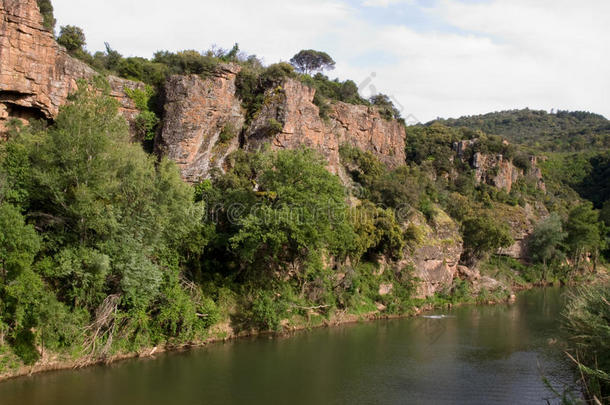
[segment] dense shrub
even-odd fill
[[[60,27],[60,33],[57,39],[58,43],[66,48],[70,53],[74,53],[79,50],[82,51],[86,43],[85,35],[83,31],[80,27],[68,25]]]
[[[395,119],[397,120],[401,118],[401,113],[394,105],[391,99],[387,95],[383,94],[379,94],[374,96],[369,100],[372,105],[376,107],[383,118],[387,120],[391,120]]]
[[[41,13],[43,17],[43,26],[49,31],[53,32],[55,27],[56,21],[53,11],[54,11],[52,4],[50,0],[37,0],[37,4]]]
[[[83,336],[83,323],[94,322],[101,308],[115,307],[114,320],[124,316],[131,321],[105,330],[98,339],[109,339],[115,333],[134,343],[150,345],[152,339],[191,335],[193,330],[204,326],[205,322],[194,314],[199,308],[179,295],[177,271],[185,253],[203,248],[186,242],[186,237],[200,232],[197,207],[192,201],[192,189],[181,180],[174,164],[148,156],[139,145],[130,143],[126,123],[118,113],[118,103],[106,94],[107,85],[98,80],[96,89],[88,90],[91,84],[81,83],[70,104],[63,106],[55,124],[47,129],[25,128],[6,144],[0,155],[2,178],[13,172],[20,174],[4,184],[0,192],[7,202],[0,206],[0,221],[10,221],[0,227],[0,284],[2,324],[8,326],[9,342],[25,362],[36,361],[30,349],[41,344],[56,348],[77,345],[90,337]],[[184,318],[177,327],[175,317],[169,315],[172,305],[178,305]],[[35,226],[26,225],[18,210],[8,203],[18,204]],[[153,329],[155,314],[159,315],[162,334],[157,336]],[[133,318],[125,314],[139,314]]]
[[[219,135],[219,142],[224,143],[228,142],[233,139],[238,135],[238,132],[233,123],[227,122],[223,127]]]
[[[496,251],[497,249],[510,246],[514,241],[511,236],[509,227],[503,223],[499,223],[489,216],[483,215],[467,218],[462,225],[462,232],[464,240],[464,247],[467,253],[472,257],[476,257],[480,258]]]
[[[569,342],[572,349],[571,354],[585,385],[587,398],[594,402],[605,401],[610,395],[610,288],[606,285],[599,285],[590,287],[583,287],[569,295],[569,300],[563,316],[563,323],[570,336]]]

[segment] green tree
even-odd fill
[[[588,202],[584,202],[571,210],[566,225],[566,229],[567,233],[566,244],[574,260],[577,267],[583,255],[587,254],[591,254],[593,258],[594,264],[596,264],[600,247],[602,242],[600,233],[599,214],[593,207],[592,203]]]
[[[350,217],[356,236],[352,248],[352,257],[355,261],[359,261],[361,257],[377,254],[382,254],[392,259],[398,260],[402,258],[405,243],[402,230],[395,217],[393,210],[376,207],[373,203],[366,201],[355,209],[350,210]]]
[[[528,248],[531,257],[534,261],[543,263],[545,267],[548,261],[561,258],[561,254],[560,245],[567,235],[563,230],[562,221],[557,213],[552,213],[548,218],[538,223],[528,241]]]
[[[4,203],[0,205],[0,275],[3,285],[7,285],[10,281],[14,279],[23,271],[29,269],[33,262],[34,258],[40,247],[40,238],[36,233],[33,226],[25,224],[24,218],[16,207],[9,204]]]
[[[477,215],[479,216],[469,218],[464,221],[462,225],[462,231],[465,251],[472,258],[481,258],[501,248],[510,246],[514,241],[510,234],[510,230],[507,225],[496,222],[493,218],[488,215]]]
[[[290,63],[300,72],[309,75],[315,72],[334,69],[336,62],[325,52],[310,49],[308,50],[302,50],[291,58]]]
[[[57,39],[58,43],[66,48],[70,53],[74,53],[78,51],[83,51],[84,47],[86,44],[86,39],[85,35],[83,31],[80,27],[69,25],[60,27],[60,33]]]
[[[391,99],[387,95],[383,94],[379,94],[371,97],[370,102],[373,105],[377,107],[382,117],[388,120],[397,119],[401,119],[401,112],[396,108]]]
[[[202,214],[192,201],[192,189],[181,181],[176,165],[164,159],[160,161],[144,152],[139,145],[130,142],[126,122],[118,113],[118,103],[106,94],[98,95],[94,93],[108,91],[101,81],[96,90],[89,90],[87,84],[81,83],[71,103],[62,108],[53,126],[41,136],[24,134],[9,143],[30,145],[28,160],[25,165],[29,175],[27,191],[29,214],[35,221],[38,228],[45,232],[46,254],[53,257],[54,264],[46,267],[46,275],[60,284],[62,295],[72,306],[94,309],[108,292],[122,294],[127,305],[146,307],[158,293],[162,284],[165,254],[174,255],[186,246],[185,236],[195,231],[200,224]],[[24,148],[10,147],[7,151],[19,151]],[[107,284],[109,277],[113,279],[111,287]]]
[[[38,7],[43,17],[43,26],[49,31],[53,32],[56,22],[53,11],[54,11],[52,4],[50,0],[37,0]]]
[[[3,203],[0,207],[0,342],[4,340],[4,333],[2,325],[7,325],[10,340],[15,346],[16,353],[27,363],[32,363],[39,357],[34,347],[34,335],[30,329],[38,325],[43,287],[42,281],[38,275],[33,272],[32,267],[34,259],[40,248],[40,238],[31,225],[26,225],[24,218],[16,207]]]
[[[337,177],[330,174],[325,168],[325,161],[312,150],[298,150],[296,151],[280,151],[274,155],[269,166],[263,170],[258,180],[259,190],[257,194],[262,197],[256,209],[243,218],[239,223],[240,231],[231,238],[231,243],[243,259],[252,262],[258,259],[272,260],[287,263],[306,258],[310,252],[327,249],[338,255],[345,255],[350,242],[353,238],[353,232],[347,220],[347,207],[344,200],[343,188]]]

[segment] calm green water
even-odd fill
[[[0,405],[61,404],[109,405],[114,404],[320,404],[333,403],[342,404],[403,403],[426,404],[460,403],[469,404],[539,404],[552,397],[542,382],[542,373],[559,388],[573,379],[559,345],[549,345],[548,339],[559,338],[558,322],[563,300],[559,289],[544,289],[521,294],[515,304],[459,308],[446,312],[450,317],[441,319],[417,318],[375,322],[299,333],[288,338],[256,338],[214,345],[190,352],[162,355],[153,360],[133,360],[109,366],[39,375],[0,383]]]

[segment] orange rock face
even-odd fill
[[[290,78],[280,86],[267,92],[263,106],[248,127],[244,128],[245,114],[237,97],[235,81],[240,69],[238,65],[223,65],[216,74],[205,80],[196,75],[171,77],[166,84],[165,90],[164,125],[160,135],[159,150],[180,165],[184,179],[192,183],[208,176],[213,168],[222,168],[225,157],[240,146],[237,134],[241,134],[243,147],[248,150],[256,150],[268,144],[274,149],[293,149],[301,147],[308,147],[318,151],[327,159],[329,171],[339,173],[341,167],[338,147],[345,143],[373,153],[391,168],[405,163],[405,129],[399,122],[384,120],[374,108],[337,102],[333,104],[327,120],[320,119],[318,107],[312,102],[316,91]],[[220,133],[228,126],[237,133],[228,141],[221,141]],[[274,127],[280,125],[281,131]]]
[[[472,164],[475,169],[475,178],[478,183],[486,183],[510,193],[514,184],[521,178],[529,176],[535,178],[538,188],[544,192],[546,189],[545,184],[542,178],[542,172],[536,165],[536,157],[530,158],[531,168],[530,173],[524,173],[524,170],[518,168],[509,160],[500,155],[495,156],[486,154],[475,153]]]
[[[26,119],[37,118],[51,120],[58,114],[59,107],[66,103],[68,95],[76,89],[77,79],[88,79],[95,76],[96,72],[84,63],[71,57],[65,50],[57,44],[52,34],[42,26],[42,17],[39,11],[36,0],[0,0],[0,132],[2,132],[7,121],[12,118]],[[133,88],[141,86],[141,84],[110,76],[111,93],[120,103],[122,112],[129,121],[139,113],[131,99],[127,97],[124,91],[125,87]]]
[[[235,78],[240,69],[238,65],[226,65],[212,77],[204,81],[197,75],[170,77],[165,87],[164,123],[158,145],[160,151],[178,164],[185,180],[193,182],[206,177],[215,166],[221,169],[225,156],[239,147],[239,134],[245,121],[240,102],[235,96]],[[230,139],[220,139],[223,131]]]
[[[272,136],[271,143],[275,149],[292,149],[304,146],[317,150],[327,158],[329,171],[337,174],[340,169],[339,147],[343,144],[349,144],[362,150],[371,152],[392,169],[405,163],[405,129],[399,122],[386,120],[373,108],[361,105],[355,105],[339,102],[332,104],[328,120],[323,120],[319,115],[319,108],[312,102],[316,91],[295,80],[289,79],[279,88],[270,91],[267,97],[267,101],[249,129],[246,138],[248,147],[256,147],[260,142],[269,140],[266,129],[271,118],[283,124],[283,131]]]

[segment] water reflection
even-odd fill
[[[559,347],[547,345],[548,339],[560,338],[558,324],[562,300],[558,288],[523,293],[513,305],[459,307],[441,314],[450,316],[439,319],[418,318],[377,322],[299,333],[288,339],[257,338],[215,345],[197,351],[160,356],[157,360],[135,360],[107,367],[98,367],[72,372],[60,372],[0,383],[0,404],[145,404],[288,403],[294,404],[325,403],[349,404],[360,403],[473,403],[540,403],[550,395],[542,382],[541,371],[560,389],[563,382],[570,382],[572,377]]]

